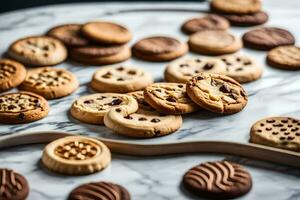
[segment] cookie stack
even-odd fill
[[[47,32],[47,35],[57,39],[63,42],[68,48],[71,59],[78,62],[91,65],[100,65],[111,64],[121,62],[126,60],[131,57],[131,53],[130,48],[125,44],[131,40],[132,36],[131,32],[125,27],[121,25],[110,22],[98,21],[96,22],[91,22],[84,24],[66,24],[54,27]]]

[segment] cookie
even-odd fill
[[[197,58],[192,58],[180,59],[169,64],[167,66],[164,73],[164,77],[167,82],[184,83],[188,82],[193,76],[195,76],[201,72],[224,74],[226,72],[226,68],[224,63],[219,59],[213,58],[205,58],[195,57]]]
[[[190,99],[186,93],[186,88],[185,84],[177,83],[155,83],[145,88],[144,93],[144,97],[146,102],[154,108],[161,113],[170,114],[184,114],[193,112],[199,109],[199,106],[198,106]]]
[[[145,110],[148,111],[154,111],[156,110],[152,107],[145,101],[144,96],[144,91],[140,90],[142,91],[137,91],[129,93],[127,94],[129,95],[133,97],[134,97],[138,104],[139,109]]]
[[[48,170],[59,173],[71,175],[78,175],[89,174],[97,172],[104,169],[110,164],[111,160],[111,154],[109,149],[103,143],[98,140],[87,137],[79,136],[69,136],[62,138],[58,139],[48,144],[44,149],[42,157],[42,163]]]
[[[99,92],[105,92],[126,93],[143,89],[153,83],[153,79],[150,74],[139,68],[133,67],[113,66],[115,67],[105,67],[101,68],[95,72],[91,81],[90,86],[95,90]]]
[[[9,56],[18,61],[25,64],[36,66],[40,66],[55,65],[60,63],[64,61],[67,57],[67,50],[63,44],[63,43],[58,40],[57,39],[45,36],[31,36],[33,37],[28,37],[20,39],[9,46],[8,52]]]
[[[228,14],[223,16],[227,19],[228,19],[231,25],[244,27],[248,26],[252,26],[261,25],[267,22],[269,17],[267,13],[263,11],[258,11],[260,12],[249,14]]]
[[[0,95],[0,123],[7,124],[11,124],[26,123],[36,121],[41,119],[48,115],[49,110],[49,106],[47,101],[43,97],[33,93],[20,91],[16,93],[8,93]]]
[[[226,31],[214,30],[204,30],[193,34],[189,37],[188,45],[189,43],[190,50],[196,53],[207,55],[219,55],[233,53],[237,51],[242,48],[242,43],[241,39],[230,33]]]
[[[129,95],[113,93],[97,93],[99,94],[94,94],[81,97],[74,101],[71,107],[70,112],[73,117],[79,121],[91,124],[103,124],[104,115],[111,109],[114,108],[124,107],[124,108],[128,113],[132,113],[137,111],[138,105],[135,99]]]
[[[114,183],[101,181],[102,182],[94,182],[86,184],[81,185],[74,189],[70,194],[68,198],[68,200],[78,200],[82,199],[87,200],[116,200],[131,200],[130,195],[126,188],[120,185]]]
[[[56,26],[50,29],[50,30],[45,34],[49,36],[57,39],[64,43],[66,46],[71,47],[86,46],[90,44],[89,40],[88,40],[81,35],[81,31],[82,25],[80,24],[65,24],[57,26]]]
[[[242,38],[243,42],[246,47],[261,50],[268,50],[274,48],[278,46],[287,45],[292,45],[295,43],[295,39],[293,35],[288,31],[280,28],[267,27],[263,27],[261,28],[257,28],[250,31],[244,34]]]
[[[188,82],[186,87],[187,93],[192,100],[196,103],[203,108],[213,112],[220,113],[229,114],[236,113],[242,110],[246,106],[247,102],[247,96],[245,91],[241,85],[233,79],[229,77],[224,75],[204,73],[200,73],[199,75],[194,77]]]
[[[130,137],[141,138],[149,138],[163,136],[170,134],[174,132],[180,128],[182,124],[182,117],[179,115],[163,115],[156,111],[152,111],[140,109],[135,113],[128,113],[123,107],[119,107],[121,108],[116,108],[112,109],[106,114],[104,118],[104,125],[113,131],[118,134]]]
[[[257,121],[252,127],[250,133],[250,142],[264,145],[279,148],[285,149],[293,151],[300,152],[300,120],[288,117],[270,117]]]
[[[6,59],[0,59],[0,92],[3,92],[11,89],[19,85],[24,81],[26,74],[26,70],[24,66],[22,64],[12,60]]]
[[[210,7],[213,12],[221,13],[238,14],[247,14],[256,13],[260,11],[261,11],[261,1],[259,0],[212,0],[210,4]]]
[[[244,195],[250,191],[252,187],[252,179],[250,174],[240,165],[232,162],[224,161],[217,161],[215,162],[209,162],[203,163],[192,168],[186,172],[184,176],[182,181],[183,185],[188,191],[201,197],[216,199],[230,199],[238,197]]]
[[[25,200],[27,197],[29,193],[29,186],[27,181],[25,177],[22,175],[10,169],[0,168],[0,199],[3,200]]]
[[[82,27],[81,31],[84,36],[93,41],[104,44],[124,44],[131,40],[132,36],[132,35],[129,30],[125,27],[121,25],[115,23],[109,22],[103,22],[98,21],[100,22],[91,22],[87,23]]]
[[[170,61],[182,56],[187,53],[188,49],[187,45],[174,38],[161,36],[154,36],[156,37],[151,37],[145,38],[141,40],[134,44],[132,48],[132,52],[134,56],[138,58],[143,60],[160,62],[161,61]]]
[[[79,47],[70,49],[70,56],[73,60],[84,64],[97,65],[104,65],[118,63],[122,62],[130,58],[131,56],[131,52],[129,47],[125,45],[119,45],[115,46],[91,46]]]
[[[227,30],[230,26],[230,25],[227,19],[221,16],[213,14],[208,14],[210,15],[207,15],[195,18],[190,19],[185,22],[184,23],[181,28],[182,31],[187,34],[192,34],[199,31],[206,30]]]
[[[272,66],[277,68],[289,70],[299,70],[300,68],[300,48],[295,46],[289,46],[283,46],[277,47],[269,51],[267,55],[267,63]]]
[[[262,76],[262,67],[254,58],[244,55],[240,55],[236,54],[238,55],[229,55],[223,56],[220,58],[222,61],[226,66],[226,73],[223,73],[226,75],[234,79],[240,83],[246,83],[254,81],[258,79]]]
[[[43,67],[29,70],[24,81],[19,87],[20,90],[29,91],[33,92],[42,96],[47,99],[51,99],[60,98],[69,95],[75,91],[79,87],[79,83],[76,77],[70,72],[66,70],[57,68],[49,67]]]

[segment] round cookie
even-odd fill
[[[261,9],[261,1],[259,0],[212,0],[210,4],[210,7],[212,11],[219,13],[239,14],[247,14],[256,13],[260,11]]]
[[[28,37],[20,39],[10,45],[8,52],[9,56],[18,61],[25,64],[37,66],[55,65],[60,63],[64,61],[67,57],[67,50],[63,44],[57,39],[45,36],[31,36],[33,37]]]
[[[69,136],[62,138],[58,139],[48,144],[44,149],[42,157],[42,162],[45,167],[50,170],[59,173],[71,175],[77,175],[90,174],[104,169],[110,164],[111,160],[111,154],[109,149],[103,143],[98,140],[87,137],[79,136]]]
[[[199,106],[198,106],[190,99],[186,93],[186,88],[185,84],[177,83],[155,83],[145,88],[144,93],[144,97],[146,102],[154,108],[161,113],[170,114],[184,114],[193,112],[199,109]]]
[[[36,94],[28,92],[18,92],[16,93],[8,93],[0,95],[0,123],[9,124],[27,123],[39,120],[43,118],[48,114],[49,110],[49,106],[47,101],[42,97]]]
[[[267,13],[263,11],[258,11],[260,12],[249,14],[228,14],[223,16],[228,19],[231,25],[238,26],[246,27],[247,26],[252,26],[261,25],[267,22],[269,17]]]
[[[106,114],[104,118],[104,125],[113,131],[118,134],[130,137],[141,138],[149,138],[163,136],[170,134],[174,132],[180,128],[182,124],[182,117],[179,115],[161,115],[159,112],[140,109],[135,113],[128,114],[128,112],[122,107],[112,109]]]
[[[133,113],[137,111],[138,107],[137,101],[132,97],[128,95],[123,94],[111,93],[97,93],[99,94],[94,94],[81,97],[74,101],[71,107],[70,112],[73,117],[82,122],[93,124],[103,124],[104,115],[111,109],[114,108],[124,107],[128,114]]]
[[[144,96],[144,91],[137,91],[133,92],[127,94],[133,97],[134,97],[138,104],[139,109],[145,110],[148,111],[154,111],[156,110],[152,107],[145,101]]]
[[[12,170],[4,168],[0,168],[0,199],[3,200],[25,200],[27,197],[29,193],[29,186],[27,181],[25,177],[20,174],[15,172]]]
[[[131,53],[130,48],[126,45],[120,45],[116,46],[89,46],[74,48],[70,49],[70,56],[73,60],[84,64],[97,65],[104,65],[118,63],[122,62],[130,58],[131,57]]]
[[[169,64],[167,66],[164,73],[164,77],[167,82],[184,83],[188,82],[193,76],[195,76],[201,72],[224,74],[226,72],[226,68],[224,63],[219,59],[215,58],[203,58],[198,57],[194,58],[180,59]]]
[[[26,70],[24,66],[22,64],[12,60],[6,59],[0,59],[0,92],[3,92],[13,88],[19,85],[24,81],[26,74]]]
[[[214,30],[204,30],[195,33],[190,36],[189,39],[188,43],[191,51],[195,52],[196,53],[208,55],[217,55],[233,53],[237,51],[241,48],[242,48],[242,43],[241,39],[226,31]]]
[[[120,185],[113,183],[100,181],[102,182],[94,182],[86,184],[81,185],[74,189],[70,194],[68,198],[68,200],[90,199],[91,200],[131,200],[130,195],[126,188]]]
[[[156,37],[151,37],[145,38],[141,40],[134,44],[132,48],[132,52],[134,56],[143,60],[160,62],[161,61],[170,61],[182,56],[187,53],[188,49],[186,43],[183,43],[176,39],[170,37],[158,36],[154,36]]]
[[[56,26],[50,29],[46,34],[49,36],[57,39],[64,43],[66,46],[71,47],[85,46],[89,45],[90,42],[85,38],[82,36],[80,31],[82,27],[82,25],[80,24],[65,24],[57,26]]]
[[[244,195],[250,191],[252,187],[252,179],[250,174],[240,165],[232,162],[224,161],[217,161],[215,162],[209,162],[203,163],[192,168],[186,172],[184,176],[182,181],[183,185],[188,191],[201,197],[216,199],[230,199],[238,197]]]
[[[240,83],[246,83],[254,81],[258,79],[262,76],[262,67],[254,58],[244,55],[228,55],[220,57],[222,61],[226,66],[226,71],[224,74],[234,79]]]
[[[288,117],[270,117],[257,121],[252,127],[250,133],[250,142],[264,145],[279,148],[285,149],[293,151],[300,152],[300,120]]]
[[[79,87],[79,83],[76,77],[70,72],[66,70],[50,67],[42,67],[38,68],[29,70],[24,81],[19,87],[20,90],[29,91],[33,92],[42,96],[47,99],[51,99],[60,98],[69,95],[75,91]]]
[[[261,50],[268,50],[274,48],[278,46],[287,45],[292,45],[295,43],[295,39],[293,35],[288,31],[283,29],[270,27],[263,27],[261,28],[257,28],[250,31],[244,34],[242,38],[243,42],[246,47]]]
[[[193,18],[187,21],[182,25],[181,29],[184,33],[188,34],[192,34],[199,31],[206,30],[227,30],[230,26],[230,25],[227,19],[221,16],[213,14],[209,14],[201,17]]]
[[[98,21],[100,22],[91,22],[87,23],[82,27],[81,31],[85,37],[89,38],[89,39],[99,43],[106,44],[123,44],[129,42],[132,37],[132,36],[129,30],[125,27],[115,23],[109,22],[102,22]]]
[[[269,51],[267,55],[267,63],[272,66],[277,68],[289,70],[299,70],[300,68],[300,48],[295,46],[279,46],[281,47],[277,47]]]
[[[142,69],[133,67],[125,67],[121,66],[115,67],[103,67],[95,72],[91,81],[90,86],[95,90],[99,92],[105,92],[126,93],[143,89],[153,83],[153,79],[150,74],[146,72]]]
[[[197,76],[193,77],[187,84],[186,90],[190,98],[196,103],[203,108],[213,112],[220,113],[229,114],[236,113],[242,110],[246,106],[247,102],[247,96],[245,91],[241,85],[233,79],[224,75],[204,73],[202,73]]]

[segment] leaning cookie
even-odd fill
[[[43,97],[33,93],[28,92],[24,92],[20,91],[22,92],[4,94],[0,96],[0,123],[8,124],[12,124],[27,123],[39,120],[43,118],[48,114],[49,110],[49,106],[47,101]]]
[[[23,83],[18,88],[25,91],[30,91],[40,95],[47,99],[51,99],[60,98],[69,95],[75,91],[79,87],[79,83],[75,75],[68,71],[67,70],[50,67],[43,67],[29,70]]]
[[[9,56],[18,61],[25,64],[36,66],[40,66],[55,65],[60,63],[64,61],[67,57],[67,50],[63,43],[58,40],[57,39],[45,36],[31,36],[33,37],[28,37],[20,39],[11,44],[8,50]]]
[[[132,97],[128,95],[123,94],[111,93],[97,93],[99,94],[94,94],[81,97],[74,101],[71,107],[70,112],[73,117],[78,120],[82,122],[93,124],[103,124],[104,115],[111,109],[114,108],[123,107],[128,114],[133,113],[137,111],[138,107],[137,101]]]
[[[143,89],[153,83],[153,79],[150,74],[146,72],[142,69],[134,67],[128,67],[119,66],[115,67],[103,67],[95,72],[91,81],[90,86],[95,90],[99,92],[105,92],[126,93]]]
[[[156,61],[158,62],[174,60],[175,59],[182,56],[187,53],[188,49],[186,43],[183,43],[176,39],[171,37],[159,36],[154,36],[156,37],[151,37],[145,38],[141,40],[134,44],[132,48],[132,52],[134,56],[140,59],[150,61]]]
[[[256,13],[260,11],[261,11],[261,1],[259,0],[212,0],[210,4],[211,11],[218,13],[238,14],[247,14]]]

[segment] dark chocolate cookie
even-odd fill
[[[268,50],[274,48],[278,46],[287,45],[292,45],[295,43],[295,39],[293,35],[288,31],[280,28],[269,27],[265,27],[263,28],[259,28],[252,30],[248,32],[243,35],[243,40],[244,44],[246,47],[260,50]]]
[[[184,175],[183,180],[183,186],[191,192],[200,196],[212,198],[217,199],[225,199],[238,197],[243,195],[250,191],[252,184],[252,180],[250,174],[241,166],[237,164],[225,161],[220,161],[218,162],[209,162],[201,164],[192,168]]]
[[[268,20],[268,14],[265,12],[261,11],[256,13],[250,14],[230,14],[224,15],[230,22],[231,25],[238,26],[251,26],[260,25],[266,23]]]
[[[109,182],[93,182],[95,183],[90,183],[82,185],[74,189],[70,194],[68,198],[68,200],[77,200],[82,199],[82,200],[86,199],[101,200],[131,200],[130,195],[128,191],[123,187],[119,185]]]
[[[0,171],[0,199],[3,200],[25,200],[28,195],[29,191],[29,186],[27,180],[21,175],[9,169],[1,168]]]

